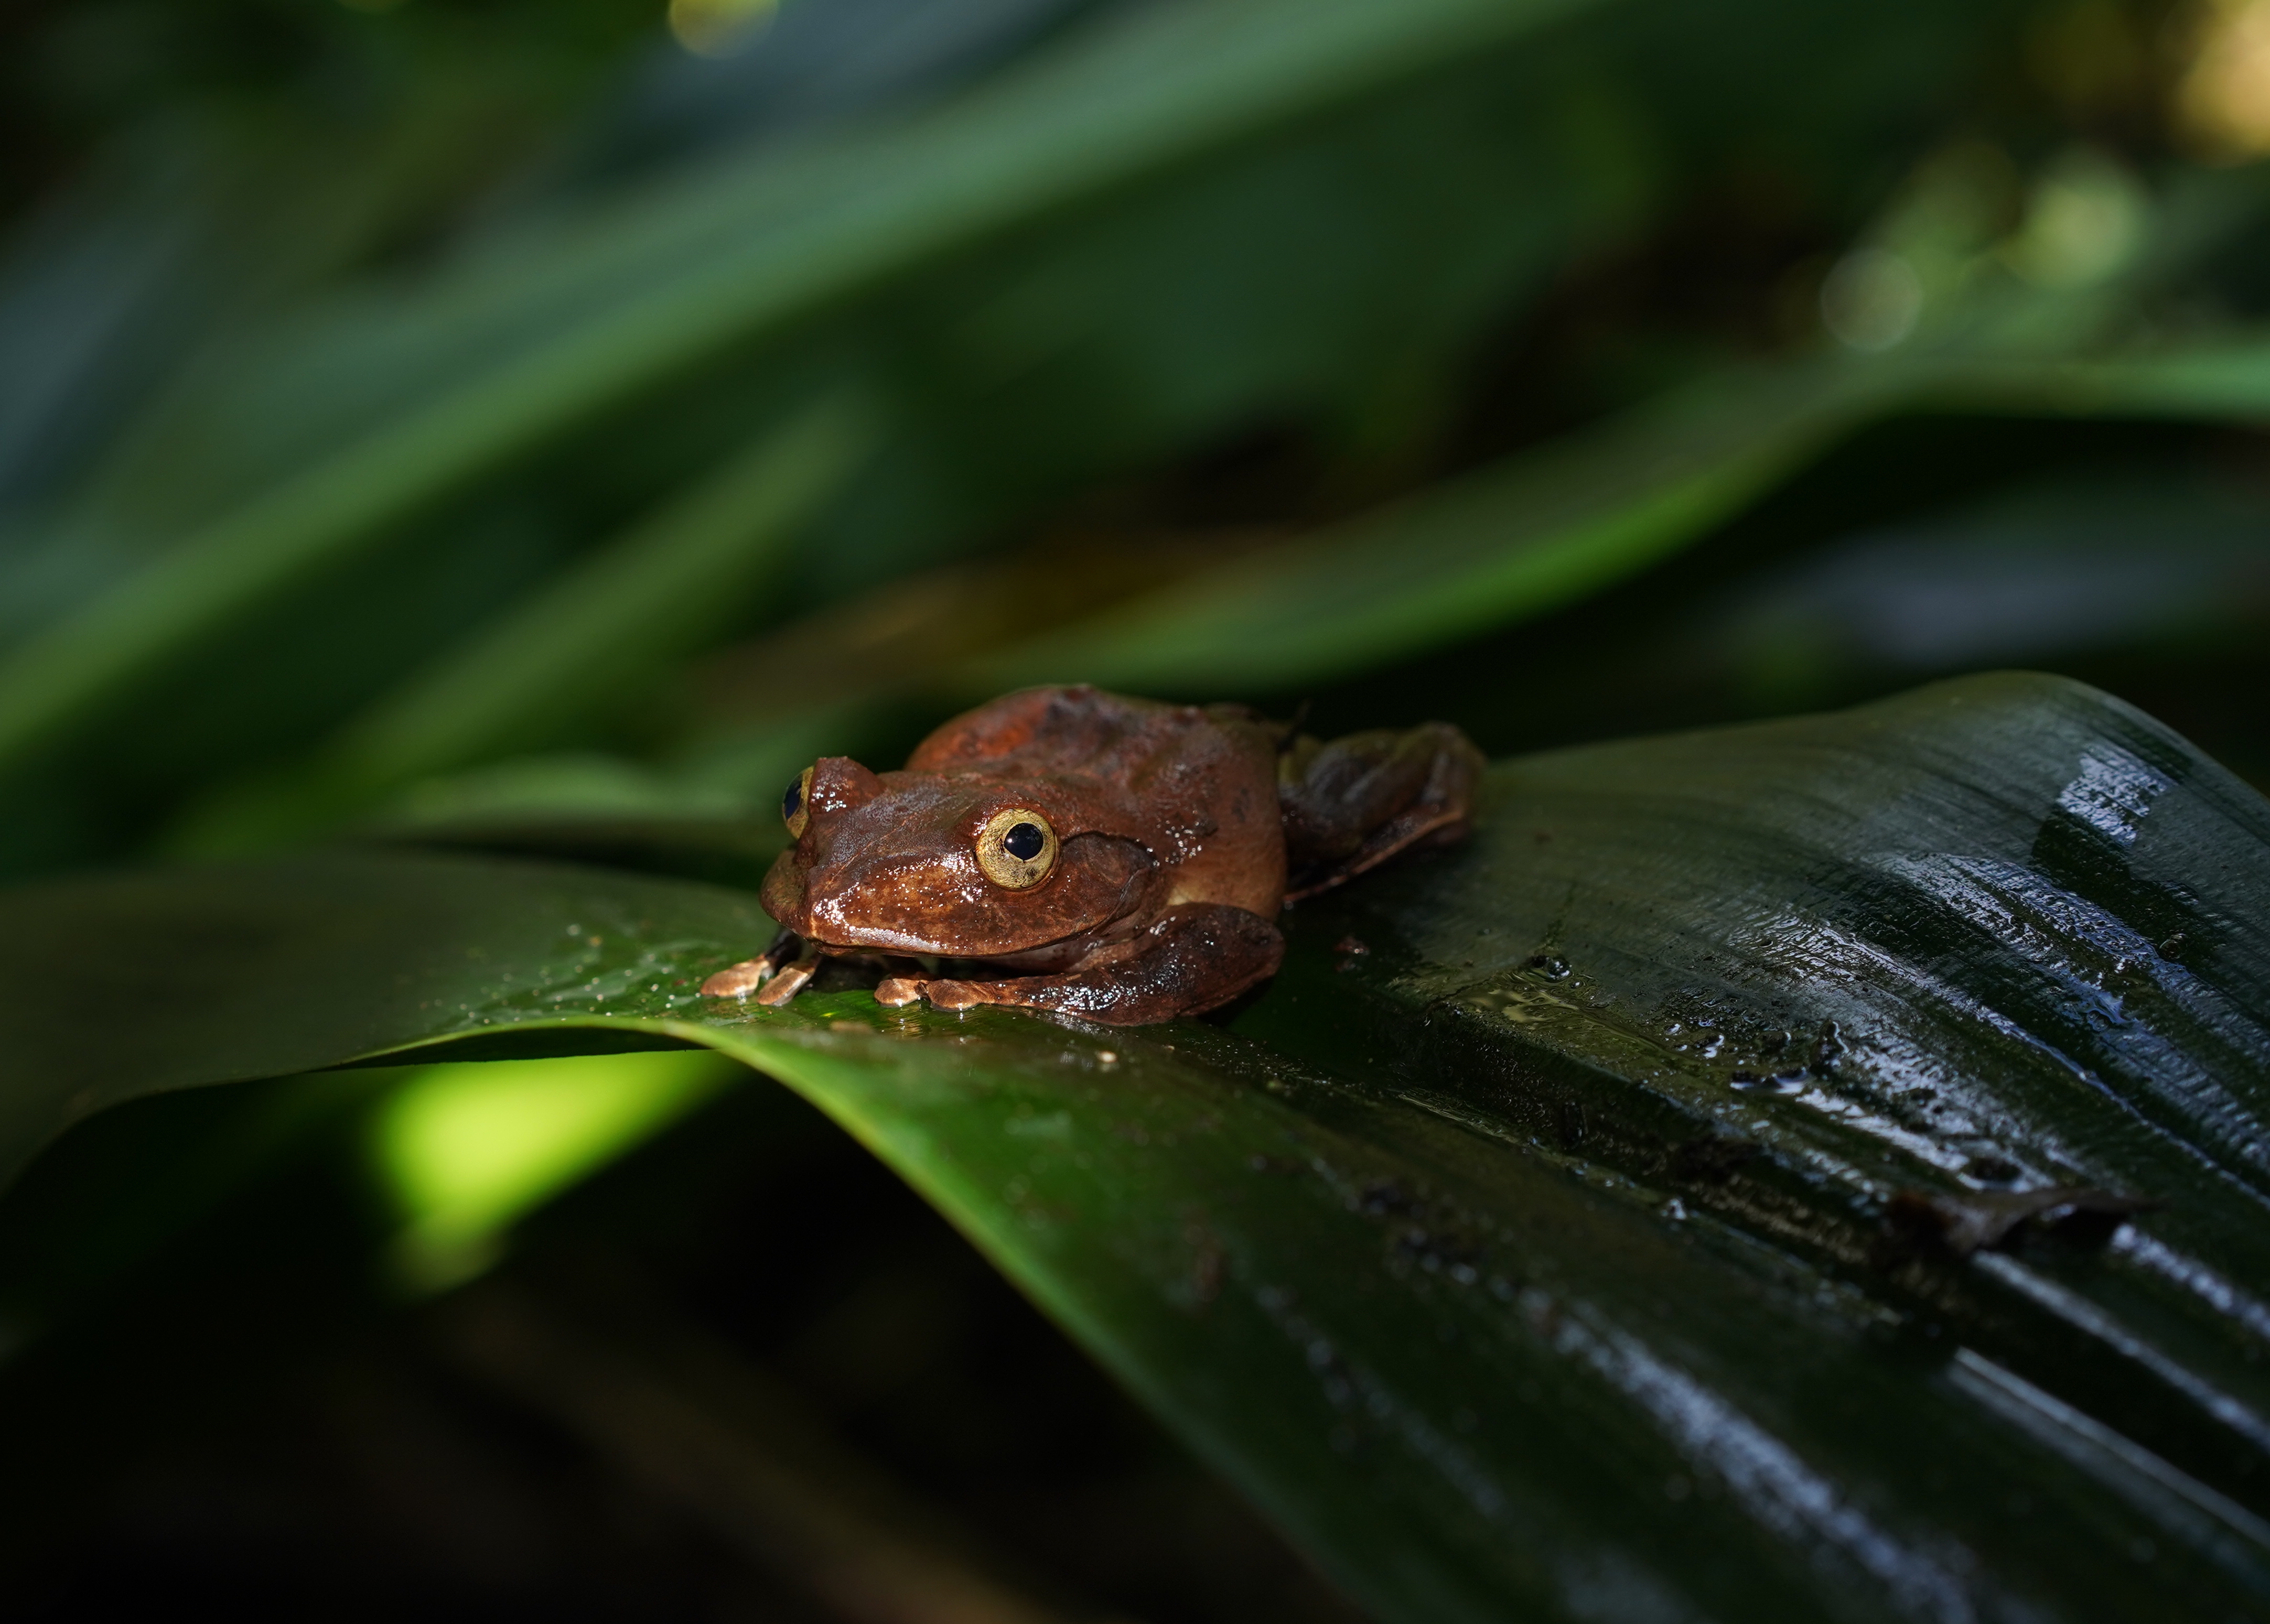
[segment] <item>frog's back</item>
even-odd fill
[[[945,724],[917,747],[907,763],[907,772],[1023,782],[1053,781],[1070,789],[1085,827],[1137,840],[1171,876],[1162,893],[1172,901],[1220,901],[1272,918],[1281,902],[1285,879],[1285,850],[1276,782],[1277,730],[1239,706],[1181,706],[1114,694],[1083,686],[1024,690],[998,698]]]
[[[907,771],[1012,777],[1090,776],[1140,789],[1162,767],[1219,753],[1272,758],[1264,727],[1234,707],[1198,708],[1116,694],[1084,685],[1026,689],[1002,696],[945,723],[919,745],[905,764]]]

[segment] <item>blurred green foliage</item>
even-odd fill
[[[760,808],[818,738],[886,757],[940,709],[1012,682],[1088,676],[1168,693],[1317,701],[1325,724],[1387,692],[1516,746],[1540,700],[1594,731],[1658,721],[1599,699],[1636,656],[1613,638],[1445,693],[1425,659],[1606,593],[1698,545],[1731,627],[1659,693],[1708,696],[1703,715],[1798,707],[1952,667],[2092,658],[2186,638],[2178,622],[2102,612],[1918,659],[1930,635],[1826,639],[1868,669],[1839,676],[1745,610],[1743,530],[1829,456],[1851,463],[1765,551],[1834,548],[1888,523],[1952,525],[2031,466],[1947,468],[2011,417],[2251,421],[2270,384],[2249,338],[2265,191],[2251,170],[2189,162],[2180,95],[2205,22],[2163,7],[1748,1],[1725,11],[1619,4],[796,0],[689,55],[647,5],[117,4],[25,10],[11,26],[16,218],[0,277],[0,812],[17,873],[145,850],[239,851],[375,822],[574,840],[578,822],[650,836]],[[2246,440],[2146,429],[2116,436],[2124,484],[2186,537],[2197,502],[2249,511]],[[1903,553],[1911,600],[1961,597],[1923,552]]]

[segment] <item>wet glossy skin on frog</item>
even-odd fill
[[[767,876],[761,901],[790,934],[767,954],[713,975],[704,992],[785,1003],[827,955],[876,952],[954,960],[947,975],[891,976],[877,990],[886,1004],[926,1000],[946,1009],[993,1002],[1055,1009],[1120,1024],[1161,1020],[1222,1004],[1274,972],[1283,947],[1272,921],[1286,897],[1288,811],[1280,782],[1287,731],[1237,707],[1177,707],[1072,687],[1013,693],[947,723],[919,746],[902,771],[877,774],[846,758],[823,758],[793,785],[783,806],[796,840]]]
[[[1164,874],[1138,840],[1102,829],[1080,813],[1076,787],[1035,780],[991,781],[903,772],[874,775],[846,759],[831,757],[815,765],[811,827],[770,871],[760,895],[768,912],[804,939],[844,948],[875,948],[895,953],[992,959],[1067,942],[1140,914],[1155,897]],[[1048,881],[1020,890],[1007,890],[988,877],[976,857],[976,841],[990,819],[1012,808],[1035,808],[1057,832],[1061,850]]]

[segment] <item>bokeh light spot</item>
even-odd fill
[[[2235,161],[2270,153],[2270,0],[2214,0],[2207,8],[2198,48],[2178,89],[2177,110],[2184,126],[2207,157]]]
[[[746,48],[762,33],[777,10],[777,0],[670,0],[667,11],[668,26],[679,45],[695,56],[727,57]]]
[[[2144,243],[2150,202],[2132,173],[2111,158],[2085,148],[2066,152],[2047,170],[2030,194],[2023,224],[2001,251],[2004,261],[2021,277],[2037,286],[2051,289],[2079,288],[2100,283],[2126,267]]]
[[[1879,248],[1863,248],[1848,255],[1833,267],[1821,286],[1821,305],[1822,319],[1832,336],[1850,348],[1870,352],[1889,350],[1904,339],[1915,330],[1925,300],[1922,281],[1912,266],[1901,256]]]

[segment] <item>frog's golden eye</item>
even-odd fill
[[[800,838],[809,823],[809,800],[815,769],[808,766],[784,792],[781,805],[783,819],[792,838]]]
[[[1058,836],[1043,815],[1028,808],[1009,808],[994,814],[981,829],[975,846],[978,863],[989,879],[1010,890],[1028,888],[1044,879],[1055,866],[1059,849]]]

